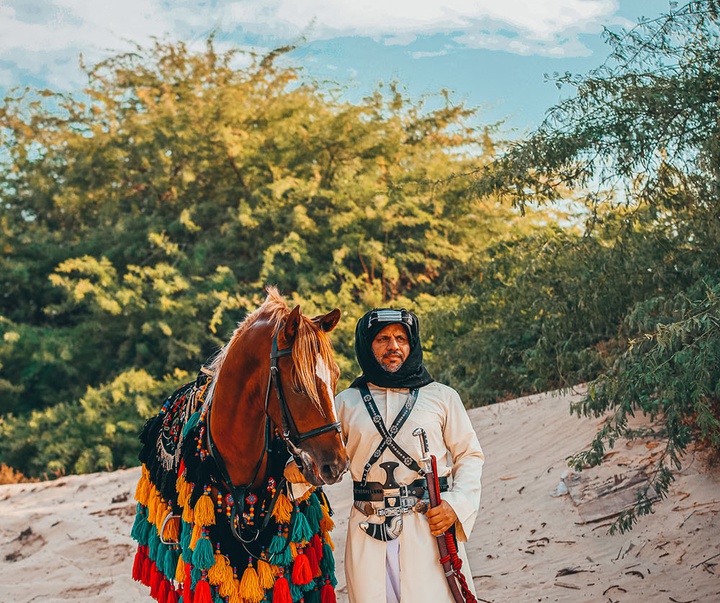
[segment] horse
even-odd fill
[[[199,372],[195,381],[185,384],[167,398],[158,414],[147,421],[140,436],[142,472],[135,491],[136,513],[131,535],[138,543],[132,570],[133,579],[149,587],[151,596],[161,603],[294,603],[334,603],[335,589],[331,506],[321,486],[339,481],[350,463],[334,408],[334,392],[339,374],[328,335],[341,319],[339,309],[311,318],[303,315],[298,305],[291,310],[275,288],[269,286],[265,302],[241,322],[228,342]]]

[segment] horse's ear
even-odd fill
[[[322,330],[325,332],[329,332],[333,330],[338,323],[340,319],[341,315],[341,311],[337,308],[325,315],[318,316],[312,319],[315,324]]]
[[[285,323],[284,330],[284,334],[287,342],[292,342],[296,337],[301,318],[300,306],[298,304],[289,314]]]

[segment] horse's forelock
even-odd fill
[[[295,387],[307,393],[318,409],[322,411],[316,380],[318,357],[322,359],[326,367],[331,369],[336,366],[333,356],[333,350],[331,342],[327,334],[316,326],[309,318],[302,316],[295,341],[293,345],[294,381]]]

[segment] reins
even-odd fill
[[[270,356],[270,372],[265,396],[264,407],[265,420],[263,449],[255,467],[251,480],[246,485],[235,485],[230,477],[226,464],[211,435],[209,413],[206,429],[206,440],[208,452],[218,468],[220,480],[227,489],[232,498],[232,504],[229,525],[234,538],[240,542],[247,553],[255,559],[260,558],[247,549],[247,545],[255,541],[268,526],[272,513],[280,494],[288,482],[284,476],[280,478],[261,525],[255,528],[251,537],[245,537],[242,532],[248,528],[242,524],[247,492],[258,477],[263,460],[269,455],[272,440],[271,436],[273,423],[269,411],[270,391],[274,389],[277,397],[281,416],[281,438],[285,443],[288,451],[298,465],[302,450],[297,446],[304,441],[331,431],[341,432],[341,422],[335,422],[301,433],[298,428],[283,392],[278,363],[278,359],[292,354],[292,347],[282,349],[278,349],[278,334],[283,325],[279,326],[273,338]],[[295,510],[293,510],[290,523],[291,529],[295,518]],[[207,401],[211,407],[213,399]]]

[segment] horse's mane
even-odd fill
[[[315,326],[310,318],[302,314],[296,338],[293,344],[292,360],[294,365],[293,382],[295,388],[305,391],[319,408],[319,398],[315,378],[318,353],[328,369],[332,371],[336,366],[332,354],[332,345],[326,333]],[[269,286],[267,290],[267,297],[263,304],[250,314],[238,325],[228,343],[220,350],[209,364],[208,367],[216,377],[220,374],[224,361],[232,348],[243,334],[257,323],[264,322],[270,323],[273,335],[291,312],[283,298],[275,287]],[[207,398],[211,399],[217,379],[214,378]]]

